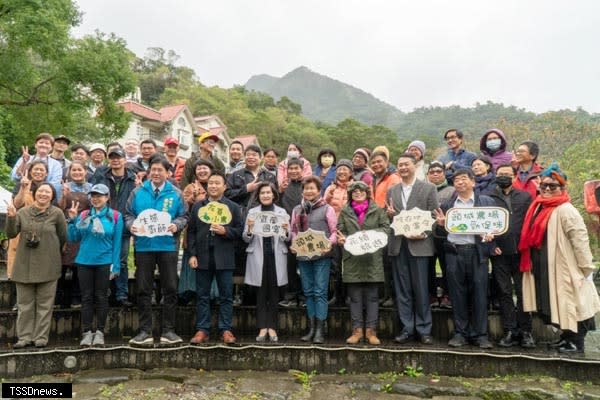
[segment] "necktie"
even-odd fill
[[[155,193],[155,197],[158,197],[160,192],[160,189],[159,188],[155,188],[154,193]]]

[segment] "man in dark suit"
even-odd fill
[[[394,339],[399,343],[405,343],[414,339],[417,334],[422,344],[433,344],[431,333],[432,323],[431,310],[429,304],[428,284],[429,280],[429,260],[434,254],[434,247],[433,236],[429,233],[425,233],[409,237],[391,235],[388,247],[388,254],[391,258],[394,289],[396,294],[396,306],[399,318],[403,326],[402,332]],[[432,211],[438,207],[437,190],[433,184],[416,179],[416,158],[411,153],[404,153],[398,158],[397,168],[402,180],[399,184],[391,187],[387,193],[387,214],[392,217],[401,211],[415,208]]]
[[[208,179],[207,188],[208,195],[206,199],[195,204],[191,212],[187,235],[190,256],[189,261],[190,267],[196,270],[197,305],[196,326],[197,333],[191,340],[191,344],[200,344],[208,341],[211,321],[210,298],[210,289],[213,278],[216,278],[220,298],[218,323],[221,337],[225,344],[235,343],[236,339],[231,330],[233,306],[233,272],[235,268],[235,241],[240,239],[243,229],[243,223],[240,208],[237,204],[223,196],[226,188],[225,176],[222,172],[214,171]],[[217,202],[226,206],[232,215],[231,222],[221,224],[203,222],[198,214],[200,209],[210,202]]]
[[[458,169],[453,176],[455,194],[435,212],[437,225],[435,230],[435,234],[445,238],[444,245],[446,256],[448,287],[452,303],[455,329],[453,337],[449,340],[448,345],[452,347],[461,347],[469,341],[483,349],[489,349],[493,347],[488,338],[487,294],[488,284],[488,264],[490,255],[501,253],[493,240],[493,235],[483,235],[448,233],[445,229],[446,212],[451,208],[493,207],[495,203],[493,199],[484,195],[479,195],[474,192],[475,180],[473,172],[469,169]]]

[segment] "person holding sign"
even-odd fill
[[[243,223],[240,207],[235,203],[223,196],[227,185],[223,172],[214,171],[208,179],[207,190],[208,197],[196,203],[192,209],[187,234],[187,243],[190,256],[189,261],[190,267],[196,270],[196,288],[197,292],[196,311],[196,333],[191,340],[191,344],[201,344],[209,340],[209,335],[211,323],[210,290],[212,282],[216,277],[219,294],[219,304],[218,327],[224,344],[234,344],[236,339],[232,332],[233,294],[233,272],[235,268],[235,241],[241,238]]]
[[[296,254],[300,271],[302,285],[306,301],[306,306],[310,329],[308,333],[300,339],[304,341],[311,341],[315,343],[324,343],[324,337],[323,327],[328,313],[328,286],[331,261],[331,247],[320,241],[316,243],[308,242],[308,247],[313,249],[317,255],[310,258],[306,255]],[[321,180],[315,176],[310,176],[303,179],[303,198],[301,204],[295,207],[292,213],[292,241],[294,242],[299,234],[310,229],[322,233],[331,245],[336,244],[336,233],[337,219],[335,210],[324,201],[320,194],[321,190]]]
[[[162,319],[162,332],[159,343],[169,345],[181,343],[181,338],[174,332],[177,301],[177,283],[178,235],[185,227],[187,223],[186,208],[181,191],[167,180],[170,166],[169,162],[160,156],[153,156],[149,162],[148,179],[132,192],[127,202],[125,219],[127,227],[135,237],[134,244],[135,250],[137,294],[140,332],[128,342],[139,347],[153,344],[151,296],[154,280],[154,272],[158,264],[161,288],[163,294]],[[158,212],[166,213],[172,221],[168,224],[158,221]],[[156,211],[147,218],[139,215],[145,211]]]
[[[435,249],[431,232],[431,220],[428,227],[423,227],[408,236],[396,235],[391,235],[388,247],[388,254],[392,260],[392,270],[394,289],[396,296],[396,307],[402,327],[401,333],[394,340],[402,344],[411,341],[418,335],[420,342],[429,345],[433,343],[433,339],[431,335],[432,319],[428,290],[429,274],[429,259],[434,256]],[[401,183],[390,188],[387,194],[387,214],[391,218],[403,211],[418,208],[425,211],[433,211],[438,207],[437,190],[433,184],[417,179],[416,175],[417,161],[412,153],[404,153],[398,158],[397,169],[401,179]]]
[[[351,255],[346,248],[343,252],[342,259],[343,272],[342,277],[343,281],[347,286],[347,291],[350,298],[350,308],[352,324],[352,335],[345,340],[349,344],[356,344],[365,337],[370,345],[379,345],[380,341],[377,336],[379,298],[378,293],[378,287],[384,280],[383,262],[382,253],[383,246],[374,246],[365,250],[367,253],[360,255]],[[376,202],[370,199],[370,187],[362,181],[356,181],[348,186],[348,197],[352,199],[342,210],[339,217],[337,227],[337,243],[345,246],[347,237],[361,231],[374,230],[389,234],[389,221],[384,209],[379,207]],[[366,318],[362,310],[366,308]],[[368,242],[362,245],[370,245]]]
[[[75,259],[75,264],[78,268],[78,275],[82,298],[82,307],[81,314],[83,335],[80,346],[104,345],[104,331],[108,310],[108,296],[109,282],[118,276],[121,270],[120,259],[123,219],[120,213],[107,206],[110,194],[108,186],[101,184],[96,184],[89,190],[89,200],[92,207],[79,214],[79,202],[73,200],[68,211],[68,240],[81,243]],[[96,316],[96,332],[92,330],[94,315]]]
[[[559,168],[555,162],[541,173],[540,195],[534,199],[525,216],[519,244],[520,257],[520,270],[523,274],[523,303],[525,312],[538,312],[545,323],[551,324],[561,329],[562,333],[559,340],[551,345],[561,353],[583,353],[585,337],[588,331],[595,329],[594,317],[600,310],[600,299],[591,275],[596,270],[589,244],[589,239],[585,223],[580,214],[570,201],[570,197],[566,189],[567,177]]]
[[[287,255],[288,251],[286,243],[290,236],[289,223],[289,216],[284,209],[273,204],[278,200],[278,192],[274,185],[268,182],[260,182],[256,189],[260,205],[249,210],[242,237],[244,241],[248,243],[245,276],[245,284],[258,287],[257,295],[256,316],[257,325],[260,329],[255,341],[264,342],[268,336],[271,342],[279,341],[276,330],[277,324],[277,307],[279,299],[279,288],[287,284],[288,280],[287,267]],[[255,229],[260,224],[264,229]],[[280,224],[281,219],[286,221]]]
[[[446,221],[446,212],[451,208],[462,208],[490,207],[495,205],[494,200],[487,196],[475,193],[475,177],[471,169],[458,169],[453,176],[455,193],[450,199],[434,212],[436,219],[435,235],[445,238],[444,247],[446,258],[448,287],[453,307],[453,313],[455,329],[453,337],[449,340],[448,345],[452,347],[460,347],[466,345],[469,341],[483,349],[489,349],[494,347],[488,338],[487,294],[488,282],[488,263],[490,255],[497,255],[502,254],[493,241],[493,235],[489,234],[483,236],[472,234],[450,233],[445,229]]]

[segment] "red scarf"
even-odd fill
[[[527,211],[522,229],[519,245],[519,250],[521,254],[520,263],[520,272],[531,272],[532,265],[530,251],[531,248],[540,248],[542,244],[547,227],[548,220],[556,207],[570,201],[570,197],[565,190],[561,195],[550,197],[543,197],[539,194],[532,203]]]

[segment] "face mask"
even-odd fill
[[[299,154],[300,155],[298,151],[288,151],[287,154],[287,158],[299,158]]]
[[[322,156],[321,159],[321,165],[326,168],[330,167],[332,165],[334,160],[333,156]]]
[[[497,176],[495,179],[496,184],[502,189],[505,189],[511,186],[512,184],[512,178],[507,176]]]
[[[494,151],[498,150],[501,146],[501,139],[491,139],[486,141],[486,146],[489,150]]]

